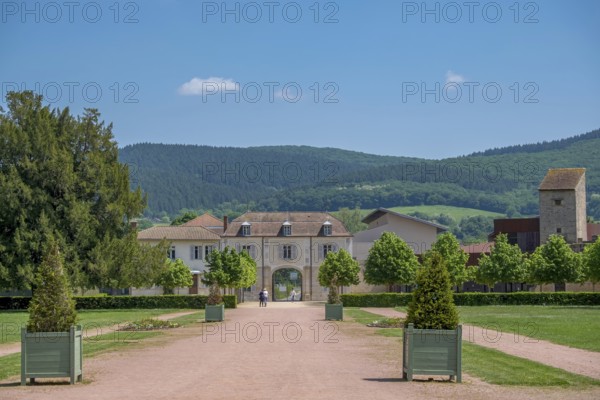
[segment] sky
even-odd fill
[[[27,89],[41,93],[52,107],[68,107],[78,115],[86,108],[98,108],[106,122],[113,122],[113,132],[120,147],[141,142],[226,146],[303,145],[340,148],[376,154],[439,159],[497,147],[564,138],[600,128],[600,2],[596,0],[562,1],[370,1],[187,1],[183,0],[123,1],[0,1],[0,77],[3,102],[7,91]]]

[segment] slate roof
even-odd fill
[[[574,190],[581,180],[585,178],[585,168],[558,168],[556,169],[549,169],[539,187],[539,191],[552,190]]]
[[[291,237],[325,236],[323,233],[323,224],[327,221],[331,222],[332,229],[332,233],[329,237],[351,237],[351,235],[340,221],[328,213],[320,212],[247,212],[229,223],[228,227],[222,237],[234,237],[241,236],[241,226],[245,223],[250,223],[251,227],[251,233],[250,237],[271,237],[284,236],[282,229],[284,222],[288,221],[291,225]]]
[[[199,226],[185,227],[187,226],[157,226],[138,232],[138,240],[160,240],[164,239],[171,240],[213,240],[217,241],[221,238],[219,235],[206,228]]]

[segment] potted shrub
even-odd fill
[[[66,277],[63,270],[62,259],[56,242],[51,238],[46,245],[41,264],[36,274],[35,289],[29,308],[29,320],[26,328],[22,328],[21,339],[21,384],[25,385],[28,377],[33,384],[36,378],[61,377],[69,377],[71,384],[82,380],[82,331],[81,326],[74,326],[76,319],[75,303]]]
[[[319,268],[318,279],[321,285],[329,288],[328,300],[325,306],[325,320],[343,320],[343,305],[341,302],[338,290],[339,286],[347,286],[359,284],[359,274],[360,268],[358,262],[352,258],[346,250],[342,249],[337,252],[329,252]]]
[[[214,250],[207,256],[208,270],[204,275],[202,279],[202,283],[209,285],[209,294],[205,308],[205,322],[224,321],[224,307],[223,298],[221,294],[221,287],[225,287],[229,281],[229,276],[226,272],[224,263],[225,259],[224,255],[227,250],[226,248],[223,253],[218,250]]]
[[[461,382],[462,334],[462,328],[459,324],[458,312],[454,303],[449,273],[443,259],[439,253],[432,251],[425,256],[424,264],[417,273],[416,288],[408,308],[405,328],[403,332],[403,378],[411,381],[414,374],[431,375],[448,375],[452,380],[455,376],[457,382]]]

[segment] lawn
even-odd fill
[[[154,338],[163,335],[166,331],[134,332],[126,331],[128,332],[114,332],[85,339],[83,345],[83,353],[86,359],[105,352],[121,349],[150,338]],[[174,312],[179,312],[183,310],[173,310],[163,309],[159,310],[126,310],[116,311],[112,310],[104,312],[102,311],[80,311],[78,315],[89,314],[87,320],[95,324],[106,323],[115,320],[108,317],[104,314],[119,313],[116,318],[123,318],[127,315],[127,319],[122,319],[118,322],[132,321],[141,319],[145,316],[149,317]],[[0,381],[9,377],[18,375],[20,372],[21,355],[19,353],[6,356],[0,358]],[[178,322],[181,326],[186,326],[196,322],[204,317],[204,311],[199,311],[194,313],[172,319],[171,321]],[[98,319],[94,320],[92,314],[96,314]],[[22,313],[11,313],[14,314],[24,314]]]
[[[82,325],[85,336],[95,334],[98,328],[111,326],[117,324],[165,314],[188,311],[183,309],[127,309],[125,310],[102,310],[78,311],[78,323]],[[28,320],[29,314],[23,311],[5,311],[0,313],[0,344],[16,342],[20,341],[20,333],[21,327],[26,325]]]
[[[526,359],[514,356],[463,341],[463,352],[462,356],[463,366],[463,371],[492,384],[515,386],[558,386],[562,387],[577,386],[600,386],[600,381],[552,367]],[[345,308],[345,315],[355,321],[364,324],[366,324],[384,317],[358,309]],[[390,337],[396,337],[402,340],[402,329],[396,328],[379,329],[373,328],[375,334]],[[474,309],[483,307],[470,307]]]

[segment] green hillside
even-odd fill
[[[148,216],[163,213],[174,215],[183,209],[187,209],[233,215],[249,210],[316,210],[333,211],[343,207],[369,209],[380,207],[448,206],[480,210],[513,216],[538,214],[537,187],[548,168],[565,167],[586,167],[587,174],[588,212],[600,219],[600,129],[585,134],[557,141],[515,146],[441,160],[433,160],[375,155],[338,149],[303,146],[273,146],[244,148],[155,144],[145,143],[128,146],[120,150],[120,160],[130,166],[132,186],[140,186],[148,196]]]
[[[506,216],[505,214],[469,208],[449,206],[431,205],[424,205],[422,206],[417,206],[391,207],[390,210],[400,213],[409,215],[415,213],[419,213],[431,216],[432,217],[444,214],[448,215],[457,221],[459,221],[467,217],[481,216],[497,218],[502,218]]]

